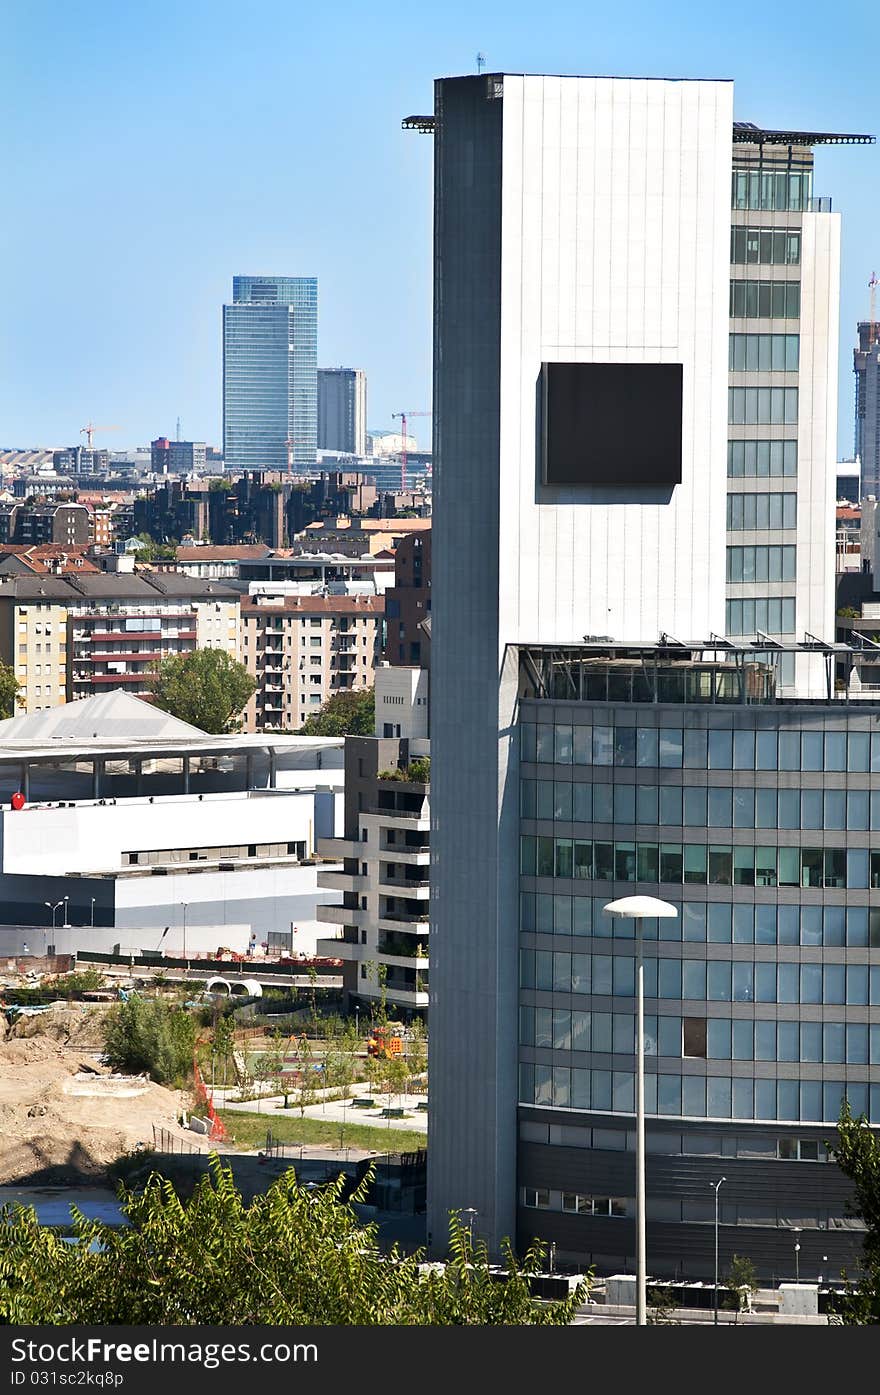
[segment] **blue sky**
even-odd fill
[[[880,133],[875,8],[860,0],[833,9],[814,0],[765,4],[761,9],[638,0],[619,5],[519,0],[447,0],[436,6],[344,0],[321,6],[263,0],[6,0],[0,61],[3,119],[0,240],[5,274],[0,352],[0,447],[73,443],[87,420],[119,426],[95,440],[114,449],[173,433],[179,414],[184,438],[221,442],[220,309],[235,273],[312,274],[319,276],[319,362],[367,369],[370,426],[391,426],[391,412],[431,405],[431,138],[401,132],[402,116],[431,109],[434,77],[474,70],[479,49],[491,70],[734,78],[736,117],[764,124]],[[868,316],[867,279],[880,262],[879,146],[819,150],[815,188],[843,212],[840,414],[840,453],[852,451],[852,346],[856,319]]]

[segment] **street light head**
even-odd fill
[[[678,916],[678,912],[675,906],[656,898],[644,896],[632,896],[619,899],[606,904],[603,909],[610,914],[630,918],[673,918]]]

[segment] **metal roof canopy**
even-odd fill
[[[764,129],[750,122],[733,122],[732,143],[812,146],[819,145],[862,145],[875,143],[876,137],[870,134],[856,134]],[[436,122],[435,115],[409,115],[401,121],[402,130],[414,130],[424,134],[433,134]]]
[[[876,143],[875,135],[799,131],[795,130],[772,130],[759,127],[753,123],[745,122],[733,122],[733,144],[741,143],[810,146],[828,144],[836,145],[849,144],[863,145]]]

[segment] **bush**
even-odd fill
[[[196,1024],[189,1012],[176,1004],[157,999],[134,997],[110,1011],[105,1027],[105,1053],[109,1063],[115,1069],[130,1074],[147,1073],[159,1084],[181,1085],[191,1077],[196,1037]]]

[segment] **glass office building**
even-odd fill
[[[317,442],[317,279],[313,277],[268,277],[236,276],[233,281],[233,303],[223,306],[223,362],[224,462],[228,469],[270,469],[286,471],[290,462],[295,470],[314,471]]]
[[[633,922],[610,917],[602,908],[613,899],[638,893],[659,897],[678,907],[678,918],[645,923],[646,1077],[649,1266],[658,1277],[705,1276],[711,1270],[714,1206],[710,1183],[725,1175],[720,1201],[722,1258],[746,1253],[765,1278],[791,1276],[794,1226],[800,1228],[800,1272],[807,1279],[852,1268],[863,1238],[847,1214],[848,1186],[826,1155],[843,1099],[880,1125],[880,723],[876,711],[841,702],[801,705],[775,702],[773,669],[748,657],[684,661],[659,648],[625,658],[575,649],[527,654],[519,710],[520,814],[519,1231],[555,1241],[558,1253],[611,1271],[632,1266],[634,1251],[635,956]]]

